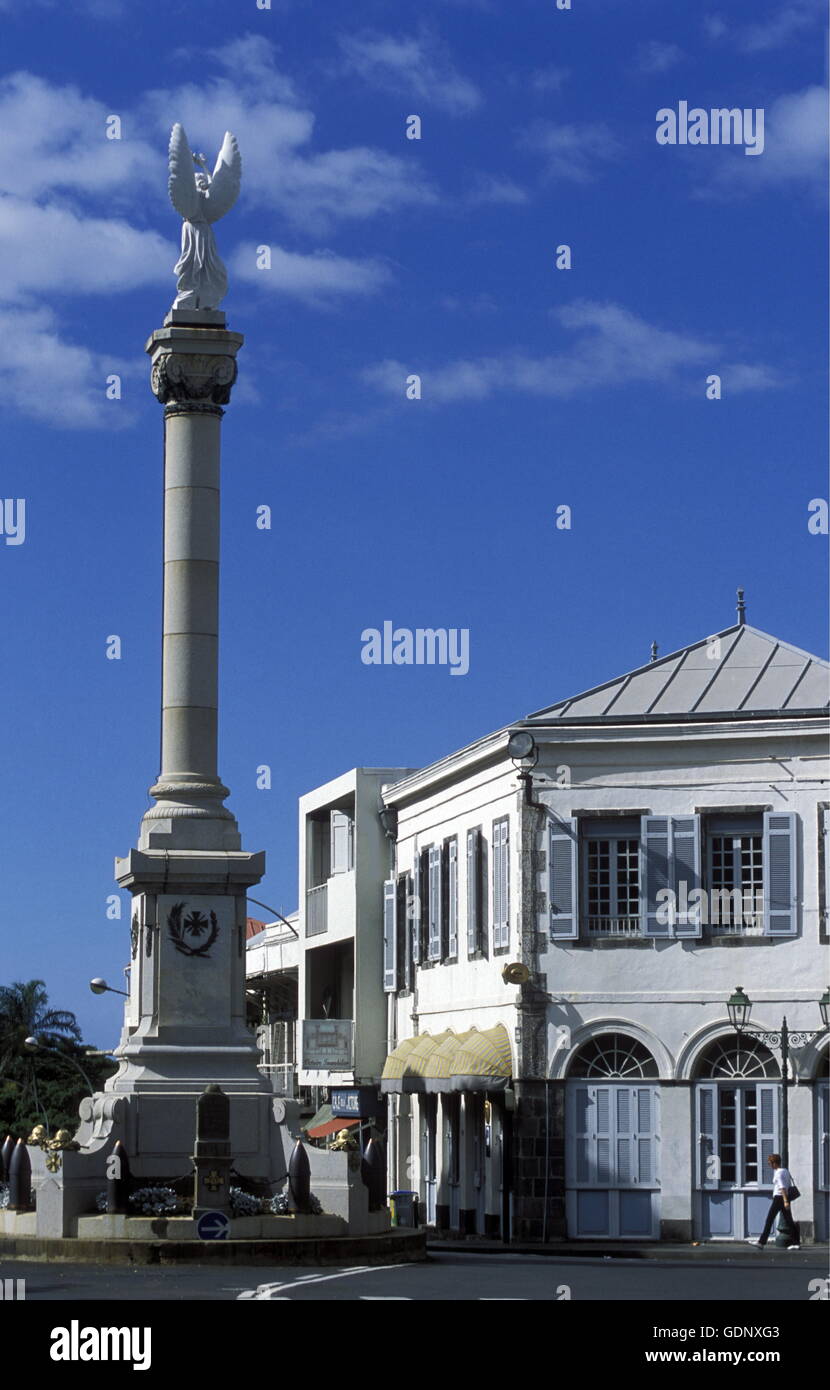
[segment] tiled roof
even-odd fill
[[[830,667],[825,661],[750,626],[741,623],[650,663],[618,678],[528,716],[530,722],[605,720],[611,722],[657,718],[700,718],[730,715],[796,714],[826,710],[830,704]]]

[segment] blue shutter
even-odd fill
[[[670,818],[663,816],[643,816],[641,823],[641,841],[644,870],[642,877],[641,912],[641,929],[644,936],[667,938],[671,936],[671,915],[667,912],[665,896],[658,900],[657,895],[659,891],[674,888],[670,867]],[[657,914],[661,907],[660,918],[666,920],[658,920]]]
[[[617,1086],[615,1090],[616,1114],[616,1172],[613,1180],[620,1186],[658,1186],[657,1163],[657,1089],[649,1086]]]
[[[493,944],[496,949],[509,947],[509,823],[506,818],[493,823]]]
[[[764,892],[764,933],[777,936],[792,936],[797,932],[796,885],[796,823],[795,812],[765,812],[762,848]]]
[[[573,1126],[573,1168],[576,1184],[590,1183],[592,1174],[591,1159],[591,1130],[594,1107],[591,1088],[586,1085],[580,1085],[573,1088],[572,1099],[574,1121]]]
[[[467,874],[466,890],[467,894],[466,906],[467,910],[467,955],[473,955],[480,949],[481,939],[480,927],[481,923],[481,833],[479,829],[467,830],[466,846]]]
[[[607,1086],[598,1086],[595,1090],[595,1113],[594,1120],[596,1128],[595,1141],[596,1145],[595,1154],[594,1180],[598,1186],[608,1186],[612,1184],[611,1169],[611,1153],[613,1121],[612,1110],[613,1087]]]
[[[441,879],[441,846],[431,846],[428,851],[428,960],[433,961],[439,960],[441,955],[441,928],[442,902]]]
[[[550,821],[548,859],[549,931],[551,939],[576,939],[579,934],[578,866],[578,822],[574,819],[562,819],[552,815]]]
[[[409,909],[411,898],[411,877],[407,874],[403,874],[398,877],[396,916],[397,922],[396,943],[396,966],[397,986],[399,990],[409,990],[411,986],[411,941]]]
[[[758,1152],[758,1178],[759,1186],[764,1186],[770,1171],[767,1165],[767,1159],[773,1153],[779,1151],[778,1132],[778,1110],[779,1088],[777,1084],[768,1085],[758,1084],[756,1088],[757,1100]]]
[[[678,937],[700,937],[702,933],[702,915],[699,902],[688,906],[688,899],[694,890],[699,890],[701,885],[701,849],[700,816],[672,817],[671,833],[672,877],[678,908],[674,922],[674,935]],[[685,911],[680,910],[685,902],[687,906]],[[685,893],[681,891],[681,885],[685,886]]]
[[[447,954],[450,959],[455,959],[458,955],[458,840],[454,837],[447,844]]]
[[[414,965],[419,965],[421,958],[421,920],[423,911],[421,873],[421,856],[417,848],[414,852],[412,880],[412,892],[410,900],[411,928],[411,958]]]
[[[383,950],[384,972],[383,987],[385,992],[394,992],[397,987],[397,968],[396,964],[397,946],[396,900],[397,896],[397,884],[395,878],[384,881],[383,890]]]
[[[718,1089],[716,1083],[700,1083],[696,1089],[697,1129],[698,1134],[697,1153],[697,1184],[700,1189],[718,1190],[719,1178],[715,1173],[708,1170],[708,1158],[719,1155]]]

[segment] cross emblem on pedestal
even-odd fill
[[[216,1192],[222,1187],[224,1180],[222,1176],[215,1170],[211,1170],[204,1178],[204,1184],[207,1189],[212,1192]]]

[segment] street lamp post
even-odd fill
[[[830,989],[826,990],[818,1002],[823,1026],[814,1032],[790,1030],[784,1015],[780,1029],[769,1031],[745,1027],[753,1005],[741,987],[737,986],[727,1003],[729,1019],[739,1039],[744,1035],[762,1042],[770,1048],[778,1050],[781,1060],[782,1094],[781,1145],[782,1164],[786,1167],[788,1163],[789,1129],[788,1095],[790,1083],[788,1063],[791,1049],[807,1046],[828,1031],[828,1015],[830,1011]]]
[[[56,1048],[48,1047],[32,1035],[24,1040],[24,1045],[31,1054],[40,1051],[48,1052],[75,1066],[82,1076],[92,1097],[96,1093],[87,1074],[74,1057],[61,1051]]]

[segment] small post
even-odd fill
[[[107,1197],[106,1214],[125,1214],[128,1210],[128,1197],[130,1178],[130,1172],[128,1156],[121,1141],[117,1140],[107,1161],[107,1170],[108,1174],[106,1191]]]
[[[230,1187],[231,1150],[229,1133],[230,1123],[230,1104],[228,1096],[216,1084],[210,1083],[197,1101],[197,1133],[194,1158],[195,1175],[194,1206],[193,1214],[195,1219],[208,1212],[220,1212],[227,1216],[231,1216]]]
[[[310,1188],[311,1176],[309,1159],[302,1140],[298,1137],[289,1162],[288,1179],[289,1204],[294,1212],[305,1213],[309,1211],[310,1201]]]
[[[369,1212],[380,1210],[384,1206],[385,1166],[381,1142],[372,1137],[368,1143],[361,1164],[361,1176],[368,1190]]]
[[[31,1163],[25,1141],[20,1138],[14,1148],[9,1165],[9,1210],[26,1211],[32,1207],[31,1178]]]

